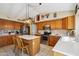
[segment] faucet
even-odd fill
[[[69,30],[66,35],[69,36],[73,36],[74,35],[74,31],[73,30]]]

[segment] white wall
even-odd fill
[[[55,13],[57,13],[57,17],[53,17],[54,12],[49,13],[49,18],[40,19],[40,21],[35,21],[38,22],[42,21],[51,20],[60,19],[65,17],[74,15],[74,11],[73,10],[71,11],[60,11]],[[41,15],[42,15],[42,14],[41,13]],[[36,20],[36,19],[35,18],[35,20]]]
[[[38,14],[40,13],[47,12],[49,13],[50,12],[65,11],[72,10],[76,9],[73,7],[75,7],[75,3],[41,3],[43,4],[39,6],[38,2],[37,4],[33,3],[28,3],[30,4],[29,11],[29,16],[33,18]],[[20,19],[22,19],[26,17],[26,16],[27,11],[26,13],[27,9],[26,7],[27,7],[26,3],[0,3],[0,18],[7,18],[15,20]],[[33,6],[38,6],[36,7]]]
[[[79,15],[76,15],[75,18],[75,35],[78,36],[79,34]]]
[[[78,41],[79,43],[79,14],[78,14],[76,15],[75,16],[75,33],[76,41]]]
[[[79,30],[79,15],[76,15],[75,18],[75,26],[76,24],[75,29],[78,30]]]

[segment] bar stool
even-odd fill
[[[26,44],[23,43],[23,39],[22,38],[18,38],[16,39],[17,43],[17,46],[16,46],[20,51],[21,49],[22,56],[24,54],[24,50],[26,50],[28,55],[29,55],[29,44],[26,43]]]

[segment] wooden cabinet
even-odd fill
[[[44,27],[47,23],[48,22],[46,22],[41,22],[39,26],[42,31]]]
[[[58,36],[49,36],[48,42],[49,46],[53,46],[54,47],[57,42],[58,41],[60,37]]]
[[[52,20],[50,23],[51,25],[51,29],[62,29],[62,20],[60,19],[56,20]]]
[[[25,24],[18,22],[13,21],[2,19],[0,19],[0,28],[3,29],[7,30],[5,29],[9,30],[10,28],[10,30],[15,29],[19,29]]]
[[[0,47],[4,45],[3,43],[4,43],[3,37],[0,37]]]
[[[0,29],[4,28],[3,27],[3,22],[4,21],[0,20]]]
[[[62,20],[60,19],[58,20],[56,20],[55,23],[55,29],[62,29]]]
[[[41,22],[38,22],[36,25],[38,30],[42,30],[44,26],[44,25],[48,24],[46,25],[51,25],[51,29],[75,29],[75,16],[70,16],[60,19],[53,20]]]
[[[68,20],[66,16],[65,18],[62,19],[62,29],[67,29],[67,25],[68,27],[67,22]]]
[[[14,29],[20,29],[20,23],[15,22],[14,25]]]
[[[46,21],[46,24],[51,26],[51,21]]]
[[[10,22],[9,27],[10,25],[10,29],[14,29],[14,22],[10,21],[9,24]]]
[[[36,23],[37,30],[40,30],[40,23]]]
[[[75,17],[73,16],[69,16],[62,19],[62,29],[75,29]]]
[[[75,29],[75,16],[69,16],[68,19],[68,29]]]
[[[49,21],[41,22],[37,23],[36,26],[38,30],[43,30],[43,27],[46,25],[50,25],[51,27],[51,29],[62,29],[62,20],[51,20],[53,21]]]
[[[13,40],[12,37],[14,36],[0,36],[0,47],[1,47],[13,44]]]
[[[5,28],[6,29],[12,29],[12,26],[10,21],[5,21],[5,26],[4,24]]]
[[[43,30],[43,27],[48,23],[46,22],[40,22],[36,24],[37,29],[39,30]]]
[[[55,28],[56,23],[55,25],[56,21],[54,20],[52,21],[51,21],[50,25],[51,23],[51,29],[55,29],[56,27]]]
[[[23,38],[24,43],[27,43],[29,46],[29,54],[32,55],[32,56],[37,54],[40,50],[40,36],[38,36],[38,37],[31,40],[30,40]]]

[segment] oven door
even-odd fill
[[[48,40],[48,35],[42,35],[41,38],[43,40]]]

